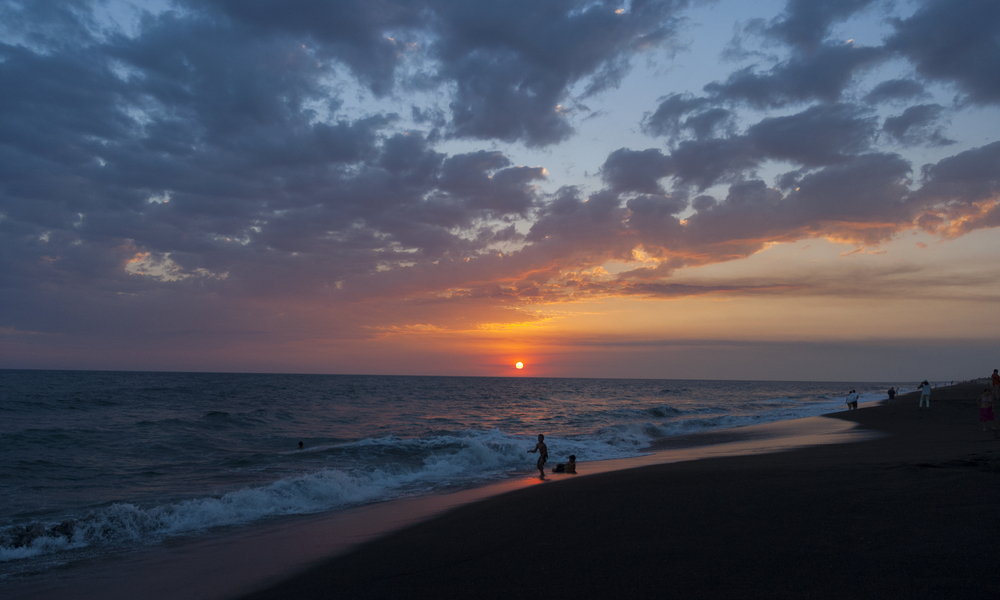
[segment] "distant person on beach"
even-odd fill
[[[1000,399],[1000,373],[998,373],[998,369],[994,369],[992,376],[991,374],[992,394],[992,399],[996,400]]]
[[[528,450],[528,453],[532,453],[539,452],[539,457],[537,463],[537,467],[540,473],[540,478],[545,479],[544,465],[548,457],[547,447],[544,441],[544,435],[540,434],[538,436],[538,442],[534,449]]]
[[[992,429],[996,432],[995,418],[993,408],[993,394],[991,389],[986,388],[978,398],[978,402],[980,419],[984,433],[986,430],[986,423],[990,422]]]
[[[304,447],[304,443],[301,441],[299,441],[298,443],[298,447],[301,451]]]
[[[927,380],[924,380],[919,386],[921,393],[918,408],[924,407],[925,402],[928,409],[929,407],[929,401],[931,390],[931,386]]]
[[[552,473],[561,473],[576,474],[576,459],[575,455],[570,455],[567,463],[559,463],[553,468]]]
[[[846,404],[848,410],[856,410],[858,407],[858,394],[852,389],[849,393],[846,398]]]
[[[893,388],[895,387],[890,387],[887,393],[888,395],[888,400],[891,401],[895,398],[896,392],[897,391]]]

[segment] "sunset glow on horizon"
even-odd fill
[[[27,4],[0,8],[0,85],[11,92],[1,101],[0,258],[0,368],[215,371],[499,376],[833,380],[969,378],[991,372],[1000,349],[1000,77],[1000,16],[986,0],[707,2],[472,2],[463,7],[424,0],[329,4],[138,2],[43,8]]]

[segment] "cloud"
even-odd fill
[[[759,250],[769,243],[817,237],[827,237],[852,243],[874,245],[889,240],[910,214],[902,201],[908,191],[905,182],[910,169],[907,163],[895,155],[867,154],[809,173],[799,180],[795,188],[785,193],[758,180],[751,180],[731,186],[725,202],[710,204],[687,219],[686,234],[708,249],[719,243],[720,256],[746,256]]]
[[[1000,226],[1000,141],[972,149],[921,167],[922,185],[912,195],[912,201],[926,208],[917,223],[926,231],[948,238],[958,237],[979,229]]]
[[[733,73],[724,82],[713,82],[703,88],[715,102],[733,102],[744,103],[756,109],[779,108],[791,104],[813,101],[836,102],[857,73],[884,60],[886,55],[882,49],[874,47],[859,47],[849,44],[824,44],[809,54],[796,54],[766,71],[760,72],[753,66],[743,68]]]
[[[752,125],[741,136],[731,132],[723,137],[699,137],[680,141],[668,156],[655,149],[639,152],[623,149],[612,152],[602,169],[605,179],[616,189],[650,192],[658,189],[660,179],[672,175],[679,185],[692,185],[702,191],[718,183],[738,181],[765,161],[785,161],[805,167],[814,167],[842,162],[859,153],[869,149],[876,130],[876,120],[865,108],[846,103],[816,105],[789,116],[765,118]],[[661,109],[677,98],[670,98],[660,105]]]
[[[624,147],[613,152],[609,155],[601,169],[602,177],[615,191],[631,191],[647,193],[657,193],[662,191],[659,180],[673,173],[672,165],[670,159],[657,149],[649,149],[642,151],[633,151]]]
[[[782,15],[776,18],[764,31],[765,35],[807,52],[817,49],[826,38],[832,25],[841,22],[876,3],[878,0],[789,0]]]
[[[514,215],[525,216],[535,201],[531,182],[545,178],[544,168],[511,167],[511,162],[502,153],[494,151],[480,151],[450,157],[443,163],[438,185],[441,190],[464,199],[470,208],[491,210],[500,215]]]
[[[927,95],[924,85],[911,79],[891,79],[877,84],[864,98],[865,102],[876,104],[886,102],[904,102],[916,99]]]
[[[917,195],[926,198],[932,198],[938,201],[957,201],[969,203],[987,200],[996,200],[1000,192],[1000,142],[994,142],[984,146],[971,149],[950,157],[945,158],[934,164],[925,165],[921,170],[924,183]]]
[[[704,139],[732,132],[734,128],[733,113],[727,109],[712,105],[708,98],[677,94],[673,94],[661,100],[656,111],[643,117],[642,128],[647,135],[667,137],[675,141],[688,131],[697,139]]]
[[[679,92],[671,75],[638,126],[653,138],[650,148],[593,145],[601,179],[560,179],[543,166],[519,164],[524,145],[542,149],[540,162],[559,158],[544,148],[570,140],[583,97],[603,111],[598,94],[619,84],[636,59],[676,45],[687,2],[467,2],[434,0],[321,3],[218,0],[181,3],[159,13],[138,11],[133,25],[117,26],[98,17],[106,5],[88,2],[0,4],[0,298],[6,331],[51,333],[31,338],[118,339],[147,336],[177,350],[203,334],[239,344],[241,340],[374,339],[391,331],[475,329],[481,322],[518,323],[544,319],[528,307],[613,295],[648,297],[789,293],[781,281],[673,282],[677,269],[745,258],[776,243],[819,237],[867,249],[917,228],[946,239],[1000,224],[997,142],[939,159],[953,134],[942,104],[913,104],[943,82],[955,85],[969,103],[990,104],[993,17],[974,1],[941,18],[949,40],[916,45],[944,4],[926,1],[910,18],[893,21],[886,47],[860,47],[830,38],[834,27],[874,6],[873,2],[789,2],[781,16],[747,27],[775,57],[762,54],[694,94]],[[915,183],[912,149],[920,145],[940,148]],[[893,57],[911,62],[915,76],[888,64]],[[855,85],[862,73],[891,79]],[[980,18],[963,40],[952,34]],[[877,113],[895,107],[880,126]]]
[[[529,146],[543,146],[566,140],[574,130],[558,106],[568,98],[568,88],[579,81],[587,81],[585,96],[616,85],[630,67],[631,55],[644,48],[653,48],[671,42],[678,24],[676,14],[687,2],[634,2],[623,12],[614,3],[542,3],[520,0],[513,3],[481,4],[458,1],[440,3],[434,8],[442,20],[432,52],[442,65],[440,76],[454,83],[457,91],[451,103],[454,136],[483,139],[522,140]]]
[[[757,150],[771,159],[785,160],[807,166],[817,166],[844,161],[848,156],[863,152],[869,148],[875,129],[875,119],[867,114],[865,110],[855,105],[842,103],[817,105],[790,116],[766,118],[748,128],[747,135]]]
[[[1000,103],[1000,81],[995,74],[1000,71],[1000,14],[991,0],[970,0],[956,3],[945,0],[926,0],[910,18],[893,20],[895,31],[886,41],[886,48],[909,59],[920,75],[930,80],[954,83],[970,103],[983,105]]]
[[[247,39],[223,27],[168,14],[147,21],[142,37],[112,36],[110,46],[95,45],[89,52],[39,54],[18,46],[6,47],[0,77],[20,94],[4,96],[0,122],[3,186],[3,226],[11,249],[4,264],[9,274],[33,272],[44,258],[53,276],[81,278],[88,274],[134,288],[141,280],[148,289],[164,278],[129,275],[124,265],[170,260],[171,282],[202,272],[232,276],[205,286],[218,290],[248,285],[260,292],[280,281],[282,290],[315,289],[350,276],[414,260],[480,252],[499,239],[481,219],[524,217],[535,203],[533,182],[544,177],[543,169],[513,166],[500,152],[447,156],[434,151],[423,134],[388,133],[398,117],[388,115],[318,120],[311,106],[320,101],[335,109],[321,80],[326,74],[299,46],[281,41]]]
[[[319,5],[301,0],[290,2],[216,0],[213,11],[205,11],[203,3],[189,3],[192,10],[216,20],[229,19],[250,33],[305,39],[316,47],[316,58],[342,63],[377,96],[384,96],[412,84],[452,86],[450,133],[455,137],[523,142],[530,146],[546,146],[566,140],[575,131],[560,104],[569,100],[571,86],[583,82],[586,96],[617,85],[630,68],[633,55],[673,43],[686,0],[631,2],[628,10],[619,10],[618,3],[575,0],[547,4],[526,0],[502,2],[467,2],[463,0],[353,1]],[[406,66],[413,55],[426,59],[418,75],[411,78]]]
[[[944,146],[957,143],[945,137],[942,127],[936,126],[945,108],[937,104],[925,104],[909,107],[900,115],[886,118],[882,130],[899,142],[909,145],[915,145],[924,144],[930,146]]]
[[[186,2],[191,10],[204,14],[207,19],[232,19],[240,29],[246,28],[250,34],[282,35],[311,41],[319,47],[319,58],[326,60],[333,59],[345,64],[353,75],[367,86],[377,95],[387,94],[394,88],[397,69],[401,61],[399,48],[406,41],[393,39],[388,33],[399,30],[414,34],[427,25],[422,3],[397,2],[382,0],[350,0],[319,4],[305,0],[278,2],[266,0],[213,0],[209,2]],[[204,11],[207,6],[213,6],[218,12]]]

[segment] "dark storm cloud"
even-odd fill
[[[896,31],[886,42],[887,49],[900,53],[911,61],[919,74],[929,79],[953,83],[974,104],[995,104],[1000,102],[1000,33],[1000,13],[994,0],[964,0],[960,2],[945,0],[926,0],[911,18],[893,21]]]
[[[908,107],[902,114],[886,118],[882,130],[899,142],[909,145],[917,145],[924,144],[932,146],[942,146],[954,144],[954,140],[944,137],[943,128],[938,125],[945,108],[937,104],[926,104]]]

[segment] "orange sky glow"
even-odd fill
[[[17,8],[18,25],[0,28],[0,85],[12,92],[0,122],[0,147],[5,147],[0,217],[0,368],[44,368],[430,375],[847,380],[966,379],[993,371],[1000,346],[1000,87],[995,76],[1000,47],[989,3],[871,2],[816,4],[784,1],[610,4],[573,2],[525,6],[525,14],[498,19],[489,1],[462,10],[432,2],[399,23],[372,4],[344,5],[336,20],[305,2],[263,22],[239,3],[194,7],[181,18],[156,3],[86,3],[59,22],[73,33],[59,36],[48,12]]]

